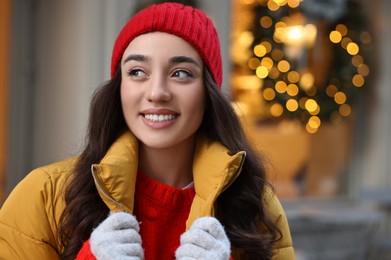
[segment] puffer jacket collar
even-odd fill
[[[245,156],[245,152],[243,151],[232,153],[225,147],[218,142],[212,141],[205,137],[199,137],[197,141],[193,163],[193,171],[194,185],[196,194],[194,199],[186,226],[189,228],[192,223],[196,218],[208,215],[213,215],[213,205],[218,195],[228,187],[236,178],[240,172]],[[91,168],[95,183],[101,197],[112,212],[123,211],[133,214],[134,204],[134,197],[137,173],[138,169],[138,142],[134,135],[129,131],[123,134],[115,141],[99,164],[94,164]]]

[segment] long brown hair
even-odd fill
[[[246,158],[242,167],[242,171],[233,184],[222,193],[217,200],[214,206],[216,216],[224,226],[231,243],[232,247],[240,257],[240,259],[271,259],[273,243],[281,238],[281,233],[276,224],[271,221],[266,212],[263,204],[265,191],[266,187],[272,189],[266,179],[266,174],[264,161],[257,152],[253,150],[246,137],[240,121],[235,111],[228,98],[217,89],[210,73],[205,69],[205,83],[207,87],[208,97],[206,112],[200,130],[211,139],[219,141],[232,152],[242,151],[246,151]],[[266,232],[260,232],[260,227],[263,227]]]
[[[61,253],[61,259],[75,259],[76,256],[82,245],[89,237],[94,227],[95,227],[107,217],[109,210],[100,197],[96,189],[90,170],[91,165],[95,163],[99,163],[120,132],[127,128],[124,118],[121,106],[120,94],[121,72],[119,69],[114,78],[99,88],[94,94],[91,102],[89,122],[87,132],[86,141],[86,145],[78,160],[71,180],[65,192],[65,197],[66,207],[61,217],[58,232],[58,237],[65,250]]]
[[[237,179],[217,200],[215,206],[216,216],[225,227],[233,248],[237,250],[243,259],[270,259],[272,254],[272,244],[278,237],[280,233],[274,223],[267,217],[262,203],[264,187],[267,185],[264,167],[257,155],[251,148],[245,137],[242,127],[228,99],[217,88],[208,69],[204,68],[204,81],[207,91],[207,105],[203,121],[198,131],[212,139],[220,142],[232,151],[246,151],[247,155],[241,173]],[[119,67],[114,77],[95,92],[91,103],[90,116],[86,140],[86,147],[80,156],[65,194],[66,207],[61,217],[58,232],[58,237],[65,250],[61,253],[61,259],[74,259],[81,248],[83,241],[88,239],[93,229],[107,217],[109,210],[100,197],[96,189],[90,170],[91,165],[100,161],[119,134],[127,128],[121,105],[120,94],[121,72]],[[267,233],[259,234],[259,226],[266,227]]]

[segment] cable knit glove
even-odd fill
[[[230,243],[223,227],[217,219],[213,217],[203,217],[194,221],[190,229],[181,235],[179,248],[176,251],[176,260],[190,260],[192,259],[205,260],[211,259],[216,260],[226,260],[230,259]]]
[[[90,242],[91,251],[97,260],[118,260],[122,259],[133,260],[140,260],[144,259],[144,253],[141,245],[142,241],[139,232],[139,224],[134,216],[130,214],[122,212],[112,213],[91,233]]]

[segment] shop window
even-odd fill
[[[351,0],[332,1],[272,0],[233,0],[231,59],[232,60],[231,93],[238,110],[241,114],[249,136],[254,145],[271,163],[269,169],[269,178],[281,198],[316,197],[332,197],[344,194],[352,147],[353,124],[355,115],[355,108],[363,95],[371,91],[371,65],[370,54],[373,48],[373,43],[366,17],[362,13],[360,2]]]

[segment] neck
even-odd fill
[[[172,147],[161,149],[156,149],[140,144],[139,151],[139,166],[146,176],[171,186],[179,188],[182,188],[189,184],[193,180],[192,171],[193,158],[195,145],[195,138],[191,138]]]

